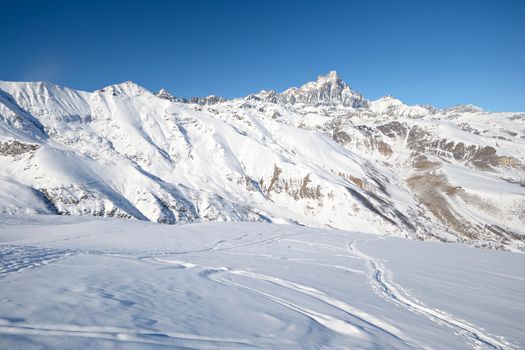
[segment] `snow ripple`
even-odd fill
[[[43,266],[75,254],[75,251],[69,250],[56,249],[27,246],[5,245],[0,246],[0,279],[8,274],[24,270]]]

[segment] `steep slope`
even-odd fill
[[[390,97],[370,102],[346,85],[334,71],[314,81],[282,93],[264,92],[233,100],[213,96],[188,100],[175,97],[164,90],[156,95],[131,82],[113,85],[91,93],[78,91],[46,83],[0,83],[0,212],[114,216],[169,223],[201,221],[271,221],[349,229],[423,239],[460,240],[495,248],[524,249],[525,205],[524,174],[525,144],[524,115],[508,113],[492,114],[470,106],[459,106],[445,111],[426,106],[408,106]]]

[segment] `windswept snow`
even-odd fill
[[[131,348],[232,349],[270,348],[276,349],[517,349],[525,344],[523,321],[525,317],[525,254],[475,249],[462,245],[420,242],[352,232],[260,223],[205,223],[174,226],[118,219],[41,216],[0,216],[0,348],[11,349]]]

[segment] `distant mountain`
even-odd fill
[[[352,90],[338,75],[335,71],[331,71],[327,75],[318,77],[316,81],[307,83],[299,88],[292,87],[281,93],[276,93],[273,91],[260,93],[257,96],[269,102],[287,105],[300,105],[317,107],[320,106],[340,106],[358,108],[367,106],[368,102],[358,93]]]
[[[491,113],[470,105],[441,109],[430,106],[408,106],[391,95],[371,102],[352,89],[333,71],[315,81],[282,92],[266,91],[230,100],[215,96],[187,99],[173,96],[166,89],[155,94],[129,81],[92,92],[78,91],[48,83],[0,82],[0,213],[36,213],[125,217],[173,224],[198,221],[267,221],[354,230],[414,238],[464,242],[497,249],[525,250],[525,113]]]

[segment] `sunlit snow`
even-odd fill
[[[112,348],[253,349],[517,349],[525,343],[525,297],[525,255],[472,248],[464,245],[412,241],[353,232],[259,223],[206,223],[174,226],[118,219],[58,217],[54,216],[2,216],[0,222],[0,349],[93,349]]]

